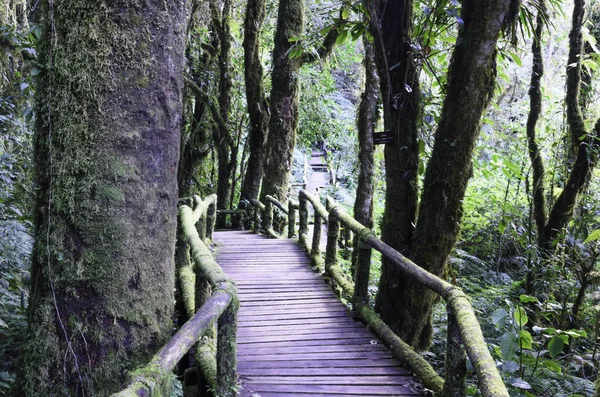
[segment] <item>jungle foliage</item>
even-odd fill
[[[456,197],[456,216],[463,221],[446,248],[450,256],[437,271],[470,295],[492,353],[513,396],[598,396],[594,385],[600,376],[600,172],[597,167],[600,123],[600,0],[523,0],[520,9],[509,8],[514,20],[502,27],[492,59],[495,76],[487,75],[488,105],[476,119],[475,138],[465,157],[473,169],[466,176],[464,197]],[[362,57],[376,39],[370,26],[371,2],[309,0],[289,2],[300,7],[287,10],[303,17],[287,35],[279,38],[280,49],[274,50],[280,4],[272,0],[194,0],[189,3],[184,77],[183,114],[178,179],[180,196],[221,194],[220,209],[232,209],[258,195],[256,164],[264,161],[269,132],[282,120],[273,107],[277,95],[284,96],[295,118],[285,125],[295,132],[280,147],[288,162],[274,164],[292,182],[302,182],[312,146],[324,141],[328,148],[327,162],[337,178],[327,191],[349,210],[372,212],[373,229],[386,237],[386,227],[403,227],[407,242],[397,241],[399,249],[414,250],[413,238],[437,241],[414,227],[441,198],[419,199],[440,131],[458,111],[445,111],[444,102],[453,91],[463,89],[449,69],[456,49],[463,44],[465,27],[475,18],[464,10],[473,0],[406,0],[412,18],[403,34],[408,38],[402,55],[387,68],[403,75],[395,84],[410,98],[410,108],[398,108],[399,96],[370,98],[376,105],[366,117],[359,106],[370,97],[364,82],[373,84],[373,62]],[[16,360],[24,341],[33,239],[33,198],[38,189],[33,176],[33,134],[35,119],[36,76],[40,73],[37,50],[42,38],[35,0],[1,0],[0,13],[0,395],[7,395],[15,380]],[[433,304],[433,321],[421,328],[431,327],[431,347],[423,354],[443,372],[446,314]],[[398,136],[405,133],[410,118],[408,141],[395,148],[378,145],[364,153],[368,140],[358,131],[365,116],[375,131],[397,130]],[[369,292],[374,298],[382,275],[389,277],[376,254]],[[403,196],[410,204],[410,213],[394,218],[386,204]],[[354,208],[357,188],[365,192],[364,174],[373,180],[372,197]],[[351,245],[340,249],[342,269],[353,272]],[[584,163],[588,167],[574,188],[569,180]],[[433,177],[447,183],[444,159]],[[248,7],[256,7],[257,26],[245,19]],[[291,87],[272,74],[281,72],[296,80]],[[552,226],[553,210],[571,214]],[[243,80],[253,81],[254,90],[247,92]],[[452,154],[455,147],[450,139],[444,152]],[[428,340],[418,334],[414,344],[422,345]],[[403,59],[410,59],[413,69],[404,69]],[[401,181],[390,191],[390,177]],[[287,195],[287,186],[278,186],[279,195]],[[359,161],[373,166],[366,174]],[[387,238],[392,239],[399,233],[389,228]],[[476,385],[470,383],[469,395],[476,395]],[[572,204],[559,206],[568,194]],[[428,246],[417,247],[423,259]],[[402,119],[385,119],[386,112]],[[580,24],[579,33],[573,33],[573,24]],[[251,29],[253,42],[245,42]],[[581,53],[568,53],[580,45]]]

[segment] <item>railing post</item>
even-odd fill
[[[258,206],[254,205],[253,206],[253,219],[253,229],[254,233],[259,234],[260,232],[260,223],[259,210]]]
[[[243,230],[244,228],[244,220],[246,212],[247,206],[247,201],[243,200],[241,200],[238,206],[238,210],[240,211],[234,217],[234,228],[238,230]]]
[[[320,216],[315,209],[314,216],[314,225],[312,243],[311,252],[311,256],[315,257],[319,257],[321,252],[320,249],[321,238],[322,220]]]
[[[215,227],[216,220],[217,202],[217,197],[213,195],[214,199],[210,204],[207,209],[206,222],[206,237],[212,241],[213,232]]]
[[[466,354],[462,344],[462,339],[458,322],[449,306],[447,309],[448,324],[447,329],[447,344],[445,364],[445,377],[442,397],[463,397],[467,395],[467,391],[465,379],[466,375]]]
[[[198,232],[200,238],[203,242],[206,241],[207,233],[207,223],[208,225],[207,218],[207,214],[203,213],[200,216],[196,225],[196,228]]]
[[[340,224],[338,219],[336,217],[334,212],[330,212],[328,219],[327,242],[325,260],[325,269],[327,274],[330,275],[330,271],[331,267],[337,264],[338,258],[338,244]]]
[[[303,194],[302,190],[299,195],[299,240],[302,247],[304,247],[308,252],[308,205],[307,198]]]
[[[296,208],[292,200],[290,200],[292,199],[288,200],[288,238],[293,239],[295,236],[296,214]]]
[[[217,395],[223,397],[235,397],[237,394],[237,354],[236,350],[237,332],[237,314],[239,307],[239,301],[234,297],[229,306],[220,317],[218,321],[217,350]]]
[[[272,229],[273,227],[273,204],[270,200],[266,200],[265,207],[263,214],[262,225],[263,230],[266,232]]]
[[[355,284],[353,300],[353,305],[364,303],[368,303],[368,289],[370,273],[371,258],[372,250],[370,246],[364,243],[364,242],[358,235],[354,236],[357,240],[356,246],[358,251],[357,255],[355,277]]]

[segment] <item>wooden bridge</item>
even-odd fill
[[[366,396],[395,396],[422,395],[422,387],[379,340],[361,323],[353,320],[347,307],[343,305],[320,274],[312,270],[309,256],[291,239],[274,239],[244,231],[219,231],[214,233],[214,241],[219,247],[217,261],[226,273],[236,281],[239,289],[240,309],[238,315],[238,372],[243,388],[242,396],[339,396],[361,395]]]
[[[236,214],[229,211],[221,214],[253,218],[253,231],[213,231],[216,215],[216,195],[203,200],[196,196],[180,208],[180,233],[177,245],[177,273],[182,304],[189,319],[147,365],[135,371],[127,388],[112,396],[125,397],[163,395],[168,391],[174,369],[188,351],[194,352],[195,366],[185,370],[184,384],[194,391],[183,396],[198,396],[197,391],[207,385],[214,395],[222,397],[317,396],[389,396],[424,395],[420,382],[437,395],[448,397],[466,396],[466,356],[471,362],[483,397],[509,397],[484,338],[468,298],[460,289],[427,272],[384,243],[369,229],[357,222],[329,197],[325,207],[318,198],[301,189],[298,203],[290,199],[287,207],[268,195],[265,204],[254,200],[250,208]],[[447,303],[448,319],[445,377],[441,378],[424,358],[394,334],[369,306],[368,287],[371,252],[375,248],[405,276],[438,294]],[[354,234],[357,249],[356,272],[350,279],[338,264],[338,251],[341,227]],[[287,219],[287,240],[273,227],[276,211]],[[332,286],[352,303],[352,314],[331,290]],[[322,224],[326,224],[326,253],[321,255]],[[309,213],[312,214],[312,239],[309,235]],[[216,259],[210,248],[213,242],[217,252]]]

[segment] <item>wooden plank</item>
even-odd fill
[[[398,394],[399,392],[412,394],[412,391],[406,386],[402,386],[398,385],[394,386],[376,385],[371,386],[355,385],[351,386],[343,385],[306,385],[264,384],[252,383],[250,384],[245,384],[244,388],[256,393],[267,392],[276,392],[285,393],[293,395],[296,393],[316,393],[331,394],[335,393],[349,395],[376,396],[388,396],[391,394]]]
[[[400,367],[366,367],[362,368],[356,367],[340,367],[338,368],[250,368],[238,371],[241,376],[356,376],[379,375],[394,375],[405,374],[407,371]]]
[[[242,348],[244,345],[248,348],[260,348],[270,346],[273,348],[290,347],[298,346],[300,344],[306,346],[317,346],[340,345],[349,345],[358,344],[369,343],[374,339],[368,338],[357,338],[353,339],[332,339],[326,340],[322,339],[310,340],[303,340],[301,344],[299,341],[281,341],[261,342],[257,342],[239,343],[238,348]]]
[[[345,308],[313,308],[313,310],[305,308],[292,308],[290,309],[282,309],[277,312],[277,316],[286,315],[288,316],[310,314],[323,314],[330,313],[342,314],[345,316],[349,316]],[[258,317],[263,317],[268,320],[274,320],[275,318],[272,311],[263,309],[260,307],[252,307],[250,308],[246,308],[238,318],[242,318],[250,320],[254,317],[255,321]],[[352,320],[352,323],[362,327],[362,323]]]
[[[338,385],[403,385],[410,384],[412,379],[408,373],[402,375],[366,376],[310,376],[306,377],[298,376],[274,377],[264,376],[244,376],[242,380],[249,384],[253,383],[272,384],[306,384],[329,385],[333,384]]]
[[[342,315],[338,317],[313,317],[301,319],[291,319],[285,320],[281,319],[277,320],[268,320],[264,319],[254,320],[240,320],[240,327],[267,327],[277,325],[287,325],[310,324],[326,324],[339,321],[340,322],[347,322],[348,318]],[[375,339],[374,337],[371,338]]]
[[[262,397],[290,397],[288,396],[297,397],[345,397],[348,395],[342,392],[342,394],[336,393],[329,393],[325,394],[317,393],[294,393],[288,392],[284,393],[274,392],[261,392],[259,396]],[[424,394],[412,394],[403,393],[399,394],[388,394],[385,396],[392,397],[417,396],[421,396]],[[258,394],[248,391],[243,391],[241,397],[256,397]]]
[[[245,347],[241,346],[238,350],[238,356],[240,357],[244,356],[265,355],[274,354],[278,355],[291,354],[306,354],[321,353],[326,354],[330,353],[351,352],[375,352],[388,351],[385,345],[365,343],[363,344],[341,345],[323,345],[319,346],[297,345],[277,348],[273,347],[254,347],[250,345]]]
[[[289,341],[314,341],[319,340],[323,341],[327,340],[350,339],[362,339],[368,337],[368,331],[364,330],[364,332],[359,332],[355,331],[349,332],[341,332],[316,334],[304,335],[306,334],[292,335],[267,335],[247,336],[238,338],[239,344],[255,343],[288,342]]]
[[[303,301],[286,300],[288,301],[252,301],[242,302],[242,306],[247,307],[255,306],[268,307],[274,307],[275,309],[279,307],[290,306],[295,306],[303,304]],[[313,299],[308,303],[313,304],[333,304],[340,305],[339,299],[331,298],[325,298],[321,299]]]
[[[354,360],[369,359],[373,360],[386,359],[390,359],[394,357],[389,351],[373,351],[371,352],[347,352],[325,353],[295,353],[254,355],[246,357],[242,360],[244,363],[256,361],[283,361],[310,360],[314,361],[333,360]]]
[[[330,360],[307,360],[265,361],[245,361],[238,363],[238,368],[241,372],[245,369],[272,368],[335,368],[337,367],[350,368],[354,367],[358,368],[375,367],[379,368],[386,367],[399,367],[398,361],[393,359],[334,359]]]

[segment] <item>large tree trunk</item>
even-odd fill
[[[373,228],[373,203],[374,185],[373,180],[375,168],[374,161],[374,151],[373,134],[377,120],[377,106],[379,95],[379,79],[376,68],[374,57],[374,49],[372,44],[366,39],[364,40],[365,54],[364,60],[365,74],[365,87],[359,107],[357,121],[359,152],[358,156],[360,167],[356,192],[356,197],[354,205],[354,218],[359,222],[369,228]],[[359,242],[356,238],[353,253],[353,265],[357,259],[358,246]]]
[[[436,275],[444,276],[448,256],[455,243],[459,231],[462,214],[462,202],[468,182],[472,174],[472,155],[480,125],[480,119],[493,93],[496,71],[496,44],[511,0],[493,0],[484,2],[468,0],[463,2],[462,15],[464,26],[459,35],[450,66],[448,80],[448,89],[439,126],[436,131],[433,152],[426,171],[416,227],[410,257],[419,265]],[[404,277],[393,280],[397,286],[391,295],[388,290],[387,300],[391,302],[383,316],[405,341],[417,348],[425,348],[429,344],[432,332],[431,315],[434,294]]]
[[[264,21],[266,4],[266,0],[248,0],[245,21],[245,33],[243,45],[244,49],[244,66],[247,104],[250,121],[250,131],[249,136],[250,154],[246,173],[241,191],[241,200],[257,199],[263,174],[263,164],[265,156],[265,144],[268,132],[269,116],[269,110],[265,95],[263,83],[263,69],[260,57],[260,31]]]
[[[579,195],[591,178],[592,172],[598,161],[598,148],[600,144],[600,118],[590,133],[586,131],[580,103],[581,73],[581,57],[583,50],[583,44],[582,29],[585,11],[585,0],[575,0],[571,31],[569,37],[569,43],[570,47],[567,68],[566,100],[567,116],[571,137],[571,141],[577,152],[568,180],[559,196],[556,200],[550,212],[546,226],[540,232],[540,247],[550,253],[556,245],[557,238],[573,216],[573,211]]]
[[[384,215],[382,221],[382,239],[388,244],[405,255],[409,254],[416,214],[418,195],[417,179],[418,163],[417,120],[420,109],[420,99],[418,77],[418,68],[411,56],[409,32],[412,24],[412,0],[393,1],[381,0],[373,0],[370,6],[372,19],[370,25],[373,33],[384,113],[385,129],[394,135],[394,143],[386,144],[385,151],[386,181],[386,195]],[[383,260],[376,309],[388,324],[393,324],[396,313],[394,308],[397,300],[398,282],[403,276],[388,260]]]
[[[213,24],[219,36],[220,41],[219,64],[219,111],[222,122],[219,122],[217,126],[214,130],[214,141],[217,149],[218,167],[217,194],[218,199],[217,206],[220,209],[227,209],[229,202],[231,187],[231,179],[235,161],[232,157],[237,155],[237,150],[232,150],[234,142],[228,121],[231,104],[232,72],[231,69],[231,43],[232,39],[229,24],[232,4],[231,0],[224,0],[222,10],[218,19],[216,15],[213,16]],[[225,226],[225,217],[218,217],[216,228],[221,228]]]
[[[288,39],[301,36],[304,30],[304,0],[280,0],[279,4],[277,26],[274,43],[273,56],[272,86],[270,98],[271,106],[268,140],[266,146],[263,183],[260,195],[262,201],[267,194],[273,196],[283,203],[287,202],[288,194],[289,175],[292,164],[292,157],[295,145],[298,122],[299,88],[298,75],[301,66],[327,57],[334,47],[339,31],[335,28],[330,30],[322,43],[315,52],[308,52],[297,58],[289,58],[289,51],[293,43]]]
[[[147,361],[170,336],[172,323],[177,192],[176,179],[180,140],[182,72],[184,50],[185,10],[183,1],[148,1],[141,3],[119,0],[100,7],[95,0],[55,0],[47,6],[43,24],[45,35],[39,49],[43,69],[37,91],[36,162],[38,190],[29,320],[28,341],[22,350],[16,393],[21,396],[105,396],[119,389],[126,381],[127,371]]]
[[[544,15],[546,11],[545,2],[541,0],[536,22],[536,27],[532,44],[533,63],[529,93],[530,99],[530,111],[528,116],[526,128],[529,156],[531,161],[533,172],[533,188],[532,192],[533,202],[533,216],[537,225],[538,235],[538,241],[541,234],[538,233],[544,229],[546,222],[546,210],[544,186],[544,175],[545,175],[543,158],[536,139],[536,125],[541,113],[542,107],[541,80],[544,72],[543,59],[541,49],[541,43],[544,26]]]
[[[272,85],[270,98],[271,108],[271,116],[269,124],[269,134],[266,147],[263,183],[261,191],[261,200],[267,195],[273,196],[282,202],[287,202],[289,177],[298,123],[299,87],[298,76],[301,63],[299,58],[294,59],[290,58],[288,52],[293,43],[288,40],[292,37],[298,37],[303,33],[304,25],[304,0],[279,0],[277,27],[274,41],[273,58]]]

